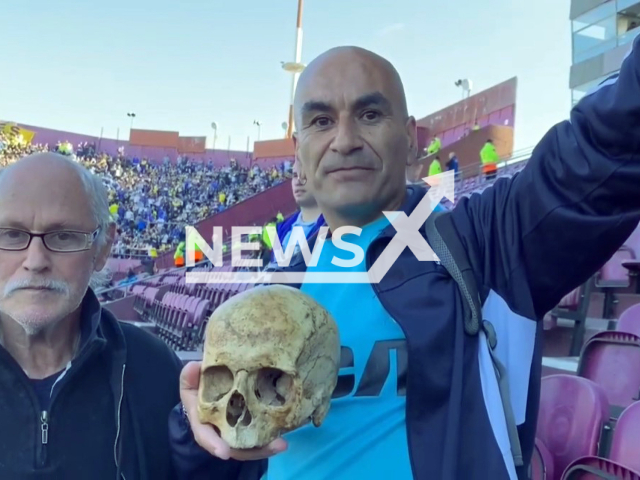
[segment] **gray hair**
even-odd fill
[[[107,236],[110,225],[114,223],[109,208],[109,203],[107,190],[101,178],[82,165],[78,162],[66,156],[61,157],[73,168],[79,176],[81,180],[86,193],[90,200],[94,219],[99,229],[98,235],[96,239],[96,243],[98,247],[104,246],[108,239]]]
[[[54,154],[59,160],[63,161],[74,170],[80,178],[87,196],[90,200],[92,212],[99,231],[96,239],[96,243],[98,247],[104,246],[108,239],[107,238],[109,227],[114,223],[109,208],[109,203],[107,190],[101,178],[70,157],[59,154]],[[4,167],[0,172],[0,177],[8,170]]]
[[[104,247],[108,240],[109,228],[114,222],[109,209],[109,202],[107,190],[101,178],[72,158],[64,155],[56,154],[56,157],[65,162],[77,173],[80,178],[86,194],[89,199],[93,216],[99,230],[95,243],[98,248]],[[106,282],[110,279],[110,274],[104,270],[93,273],[90,283],[90,287],[94,288]],[[6,171],[6,167],[0,170],[0,177]]]

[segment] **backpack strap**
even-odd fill
[[[430,246],[448,272],[457,283],[463,299],[465,333],[469,335],[477,335],[481,328],[485,335],[489,351],[498,383],[510,444],[515,466],[523,466],[523,461],[517,426],[510,399],[510,394],[506,369],[496,354],[497,338],[495,330],[491,322],[483,319],[482,307],[487,295],[485,291],[479,291],[474,272],[471,266],[467,252],[460,239],[454,225],[449,211],[439,212],[434,211],[430,214],[425,223],[425,232],[427,240]]]

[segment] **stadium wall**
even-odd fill
[[[270,188],[243,201],[220,213],[211,216],[194,225],[202,237],[210,242],[214,226],[222,227],[225,241],[229,240],[232,233],[232,226],[251,226],[255,225],[262,226],[268,218],[275,217],[278,211],[287,216],[298,210],[292,194],[290,179],[280,184]],[[173,250],[158,257],[155,264],[160,268],[169,268],[174,267]]]
[[[492,125],[515,128],[516,97],[517,87],[517,76],[508,80],[453,104],[445,108],[418,120],[417,124],[419,128],[425,129],[426,135],[419,136],[419,148],[424,149],[435,135],[441,139],[443,146],[450,145],[460,140],[471,132],[476,122],[482,128]]]
[[[261,168],[265,168],[282,163],[285,161],[289,161],[293,162],[295,158],[295,147],[292,139],[276,139],[274,140],[258,141],[254,142],[253,157],[252,163],[259,165]]]
[[[438,156],[443,169],[446,170],[445,166],[449,158],[449,153],[454,152],[458,158],[459,168],[464,170],[464,177],[470,177],[480,174],[480,164],[481,160],[479,154],[480,151],[488,139],[492,139],[500,158],[507,158],[511,156],[513,152],[514,136],[513,128],[495,125],[489,125],[477,131],[473,131],[459,141],[444,147],[436,154],[430,155],[423,158],[420,163],[421,167],[418,171],[410,175],[410,180],[415,181],[428,175],[429,166],[433,159]]]
[[[160,162],[167,156],[174,163],[180,154],[178,150],[178,145],[186,146],[193,143],[193,139],[202,137],[178,137],[175,146],[132,145],[128,140],[121,140],[102,138],[95,136],[74,133],[23,124],[16,124],[21,127],[35,132],[34,143],[47,144],[51,147],[59,143],[68,141],[75,147],[81,143],[95,144],[99,151],[117,157],[119,148],[124,147],[125,155],[133,157],[145,157],[154,162]],[[231,159],[236,159],[239,164],[246,167],[250,166],[252,157],[251,152],[228,150],[212,149],[206,149],[200,153],[184,153],[191,161],[206,162],[212,160],[214,164],[219,167],[227,165]],[[194,147],[187,150],[196,150]]]

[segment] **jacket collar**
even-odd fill
[[[81,318],[82,335],[86,336],[82,348],[89,348],[91,344],[95,343],[103,347],[107,347],[110,353],[107,357],[109,361],[109,382],[114,404],[114,413],[117,430],[117,436],[114,446],[114,453],[118,470],[122,469],[122,461],[123,413],[125,396],[124,385],[127,351],[124,335],[116,318],[107,310],[102,308],[93,290],[89,288],[83,300]]]
[[[405,198],[401,206],[400,211],[404,212],[409,217],[415,208],[420,202],[428,190],[420,186],[410,185],[406,187]],[[396,232],[395,228],[390,224],[381,232],[378,238],[389,238],[394,236]]]
[[[411,185],[406,187],[406,192],[404,200],[401,206],[401,210],[408,216],[412,213],[415,208],[425,195],[427,191],[424,187]],[[280,267],[273,261],[268,265],[266,270],[271,272],[280,271],[304,271],[306,268],[302,254],[298,250],[293,256],[288,267],[284,268]],[[390,238],[394,236],[396,232],[393,226],[389,225],[380,233],[377,239],[384,238]],[[313,251],[319,231],[315,231],[308,239],[308,244],[311,251]],[[328,237],[331,235],[329,231]]]

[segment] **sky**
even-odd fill
[[[128,138],[130,124],[126,112],[136,112],[135,128],[179,131],[181,135],[207,136],[211,145],[213,120],[218,124],[217,147],[245,150],[250,136],[250,150],[259,133],[253,120],[261,121],[260,139],[283,138],[282,123],[287,120],[292,76],[281,69],[281,61],[293,61],[297,0],[118,0],[98,1],[76,0],[28,0],[3,4],[1,20],[4,43],[0,57],[0,119],[69,131],[115,138]],[[516,150],[533,146],[552,125],[567,118],[570,106],[569,75],[571,43],[568,0],[460,0],[448,2],[432,0],[304,0],[302,63],[307,63],[327,49],[342,45],[357,45],[383,55],[396,66],[404,82],[410,112],[418,119],[460,100],[462,91],[453,84],[459,78],[471,78],[475,93],[518,75],[516,118]]]

